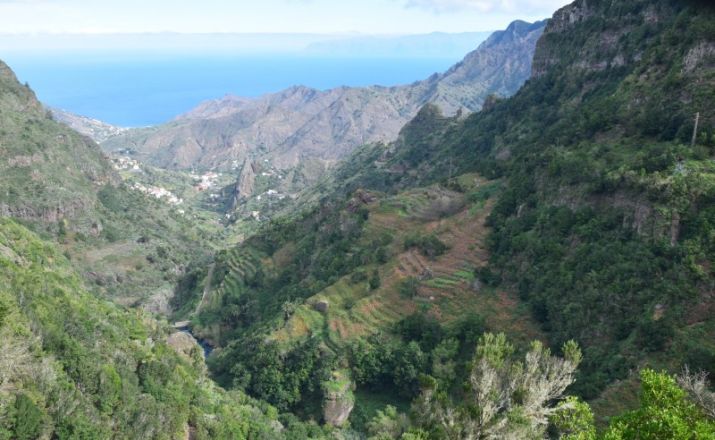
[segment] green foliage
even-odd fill
[[[704,416],[701,409],[689,400],[685,391],[679,387],[675,379],[666,373],[658,373],[652,370],[646,369],[641,372],[641,384],[640,407],[619,417],[610,423],[610,427],[604,435],[604,440],[657,439],[690,440],[710,439],[715,438],[715,421]]]
[[[18,440],[33,440],[39,437],[43,426],[43,413],[27,395],[23,394],[19,394],[16,398],[15,403],[15,416],[14,437]]]
[[[558,406],[557,410],[550,418],[550,422],[556,431],[558,431],[560,440],[596,440],[596,432],[594,418],[593,414],[589,405],[575,397],[569,396]]]
[[[398,286],[398,291],[401,296],[405,298],[413,298],[417,295],[418,291],[417,290],[419,286],[420,282],[418,278],[414,277],[408,277],[402,280],[401,280]]]
[[[350,282],[353,284],[357,284],[366,281],[368,278],[367,273],[363,270],[355,270],[350,276]]]
[[[457,398],[440,389],[440,382],[428,377],[421,379],[423,393],[413,406],[417,423],[435,437],[452,439],[467,438],[497,439],[504,438],[542,438],[548,427],[548,417],[559,410],[566,410],[567,406],[553,407],[554,401],[563,397],[565,389],[572,383],[576,368],[581,359],[581,353],[576,344],[571,341],[563,346],[564,358],[559,358],[551,355],[550,351],[537,341],[533,342],[523,361],[516,356],[514,347],[503,334],[486,333],[480,338],[468,377],[465,383],[465,393]],[[575,423],[572,416],[565,416],[562,427],[571,428],[583,422]]]
[[[85,290],[82,282],[59,250],[10,220],[0,218],[0,302],[6,305],[8,320],[0,329],[0,381],[4,384],[0,391],[0,438],[24,439],[47,438],[65,439],[126,438],[166,439],[178,437],[188,425],[195,427],[199,438],[283,438],[272,422],[276,409],[259,405],[241,393],[228,394],[212,385],[204,375],[202,365],[181,357],[165,344],[168,329],[141,312],[126,310],[99,299]]]
[[[490,183],[492,184],[484,185],[479,187],[468,195],[468,199],[471,203],[480,205],[485,203],[488,200],[492,198],[500,192],[501,188],[501,183]]]
[[[294,410],[320,394],[322,384],[330,377],[336,366],[335,360],[330,356],[321,352],[318,339],[314,338],[296,346],[286,353],[282,352],[275,342],[266,342],[258,338],[251,338],[233,343],[225,348],[219,355],[211,359],[210,367],[217,373],[220,380],[231,386],[241,389],[284,410]]]
[[[391,338],[386,335],[378,334],[355,342],[348,347],[347,354],[353,377],[357,385],[367,389],[388,390],[406,398],[414,398],[418,395],[421,375],[429,374],[439,379],[445,388],[458,386],[466,366],[470,361],[476,342],[485,328],[483,318],[473,315],[469,315],[448,328],[442,326],[433,318],[419,313],[408,317],[396,324],[392,330],[400,339]]]
[[[370,290],[374,290],[378,289],[381,285],[381,282],[379,272],[375,269],[369,279],[369,286]]]
[[[101,371],[99,376],[98,397],[98,401],[101,411],[108,414],[112,413],[114,408],[115,408],[121,399],[122,385],[121,377],[112,365],[105,365],[101,367]]]
[[[125,205],[125,201],[121,197],[121,193],[117,189],[117,188],[110,185],[104,185],[97,194],[99,201],[103,204],[105,208],[114,213],[119,213],[123,211],[129,207]]]
[[[10,311],[10,307],[9,304],[5,303],[1,297],[0,299],[0,329],[5,323],[5,319],[8,315]]]
[[[443,339],[443,327],[433,318],[422,313],[418,313],[409,316],[396,324],[395,328],[395,332],[403,338],[403,340],[417,342],[423,350],[430,351]]]
[[[368,424],[368,440],[398,439],[408,429],[409,423],[407,417],[403,414],[399,414],[394,406],[389,405],[383,410],[378,410],[377,414]]]
[[[429,258],[433,259],[445,253],[449,248],[433,234],[424,236],[420,234],[411,234],[406,237],[404,243],[404,249],[407,250],[413,248],[417,248],[423,254]]]

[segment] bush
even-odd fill
[[[431,351],[441,340],[443,336],[443,330],[440,324],[437,320],[422,313],[417,313],[407,317],[400,321],[395,326],[395,331],[406,341],[414,341],[418,342],[421,348],[426,351]]]
[[[124,202],[118,194],[118,190],[110,185],[105,185],[97,194],[99,199],[102,204],[106,208],[110,211],[116,213],[120,213],[125,210],[125,206]]]
[[[441,241],[433,234],[422,236],[419,234],[411,234],[406,237],[404,243],[404,249],[407,250],[411,248],[417,248],[423,254],[429,258],[433,259],[443,254],[448,250],[448,246]]]
[[[20,440],[34,440],[39,438],[41,432],[43,413],[35,404],[31,399],[24,394],[17,395],[15,403],[16,416],[15,427],[15,439]]]
[[[375,290],[379,288],[381,286],[381,282],[378,270],[374,270],[369,280],[369,286],[371,290]]]
[[[414,277],[408,277],[400,282],[398,289],[401,296],[407,298],[414,298],[417,294],[417,289],[419,285],[419,280]]]
[[[9,307],[1,298],[0,300],[0,329],[4,324],[6,316],[9,314]],[[378,281],[379,283],[379,278]]]
[[[674,327],[670,322],[664,319],[656,321],[649,319],[640,324],[637,331],[638,338],[637,339],[640,346],[647,351],[659,351],[664,349],[667,342],[674,334]]]
[[[677,383],[674,378],[664,373],[660,373],[646,369],[641,372],[641,380],[640,407],[613,420],[605,436],[607,440],[652,439],[665,439],[682,440],[715,438],[715,423],[708,419],[698,407],[688,399],[687,394]]]
[[[368,278],[367,274],[364,270],[360,269],[355,271],[350,275],[350,280],[351,284],[357,284],[366,281]]]

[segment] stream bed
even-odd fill
[[[214,350],[214,346],[204,339],[200,338],[193,333],[191,329],[190,324],[180,323],[176,323],[178,324],[174,324],[174,328],[179,331],[186,333],[192,336],[198,343],[202,347],[205,360],[209,357],[212,351]]]

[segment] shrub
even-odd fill
[[[371,290],[375,290],[379,288],[381,284],[379,273],[377,270],[374,270],[369,280],[369,286]]]
[[[31,399],[24,394],[17,395],[15,403],[16,416],[15,427],[15,438],[18,440],[33,440],[39,438],[42,426],[42,419],[43,413],[35,404]]]
[[[407,298],[414,298],[417,294],[417,289],[419,285],[419,280],[414,277],[408,277],[400,282],[398,289],[401,296]]]
[[[411,234],[406,237],[404,243],[404,249],[407,250],[411,248],[417,248],[424,255],[432,259],[443,254],[448,250],[448,246],[441,241],[433,234],[422,236],[418,234]]]
[[[367,274],[364,270],[360,269],[353,272],[350,276],[350,282],[353,284],[357,284],[366,281],[368,278]]]

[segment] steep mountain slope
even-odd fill
[[[486,176],[505,176],[508,183],[489,220],[496,230],[491,238],[492,263],[485,279],[515,287],[556,343],[575,336],[586,348],[582,379],[575,386],[584,396],[595,397],[611,379],[628,377],[628,370],[647,359],[677,369],[684,363],[710,371],[715,368],[713,307],[712,240],[713,153],[713,102],[714,84],[712,47],[715,38],[712,6],[698,2],[578,2],[556,13],[537,47],[534,76],[514,98],[503,101],[458,125],[427,110],[392,150],[376,149],[363,152],[363,158],[380,160],[380,168],[359,161],[346,171],[347,186],[398,187],[433,181],[466,170],[479,170]],[[700,113],[698,131],[693,138],[696,115]]]
[[[29,88],[20,84],[8,66],[0,62],[0,127],[0,153],[4,159],[0,164],[0,184],[2,188],[0,195],[0,215],[9,215],[26,220],[40,219],[55,222],[65,216],[81,217],[88,232],[97,220],[89,217],[90,207],[94,204],[96,191],[104,185],[116,184],[118,180],[100,149],[89,140],[52,121],[48,114]]]
[[[573,390],[585,398],[619,396],[618,406],[611,400],[598,407],[602,417],[627,402],[630,373],[645,364],[677,371],[683,366],[715,372],[714,222],[715,178],[715,11],[710,3],[695,1],[577,1],[554,14],[537,46],[533,76],[513,98],[490,102],[483,111],[465,119],[444,116],[435,106],[425,106],[391,145],[371,145],[355,151],[315,193],[332,193],[299,219],[284,219],[266,227],[262,233],[218,259],[220,269],[209,281],[219,295],[200,312],[196,322],[226,348],[213,360],[212,368],[221,378],[283,405],[296,405],[284,395],[271,393],[290,383],[271,388],[251,373],[287,360],[321,372],[325,367],[298,355],[313,344],[325,344],[356,378],[403,355],[425,367],[425,354],[412,347],[378,356],[381,343],[362,335],[384,332],[398,338],[405,326],[391,326],[405,315],[430,277],[405,282],[380,284],[400,246],[392,234],[366,234],[372,224],[381,225],[381,212],[372,204],[387,193],[403,200],[405,218],[422,208],[410,191],[438,183],[451,191],[478,192],[456,177],[472,172],[503,182],[486,224],[492,228],[486,240],[490,263],[472,271],[482,285],[514,292],[555,348],[574,337],[584,349],[584,364]],[[403,242],[403,253],[414,246],[439,258],[441,225],[457,235],[460,229],[448,209],[438,224]],[[461,280],[441,274],[429,285],[435,297],[448,296]],[[404,383],[382,371],[378,386],[409,394],[415,383]],[[367,360],[339,343],[356,335],[366,343]],[[405,274],[421,273],[419,259],[407,253],[398,258]],[[367,292],[363,283],[377,271],[376,293]],[[467,262],[480,255],[479,246],[463,251]],[[252,359],[262,350],[272,353],[271,358]],[[395,231],[410,231],[407,223],[400,222]],[[299,341],[291,351],[279,344]],[[478,306],[480,295],[466,296]],[[458,238],[453,247],[471,240]],[[182,291],[181,300],[193,295]]]
[[[165,326],[140,313],[123,310],[88,293],[67,260],[56,247],[45,242],[23,227],[7,219],[0,219],[0,439],[54,439],[99,438],[174,439],[178,438],[215,439],[257,438],[274,439],[306,434],[312,428],[317,439],[321,431],[311,427],[293,426],[286,430],[276,419],[275,410],[235,393],[229,394],[215,386],[206,377],[200,348],[190,337],[188,344],[178,345],[182,333],[171,334]]]
[[[208,102],[165,126],[134,130],[108,140],[103,145],[106,150],[129,149],[141,160],[167,168],[215,168],[231,169],[232,164],[241,165],[247,160],[269,159],[274,166],[284,169],[294,167],[304,159],[317,160],[327,164],[346,155],[357,146],[371,142],[392,140],[402,126],[427,102],[436,102],[451,113],[463,108],[470,111],[478,110],[488,94],[511,95],[530,74],[530,62],[535,44],[543,29],[544,22],[532,24],[516,21],[505,31],[495,33],[461,63],[446,72],[408,86],[356,88],[343,87],[326,91],[297,87],[257,99],[246,99],[229,96],[221,100]]]
[[[8,66],[0,62],[0,215],[14,218],[25,223],[37,232],[54,237],[78,266],[96,290],[127,304],[142,304],[157,312],[166,312],[176,278],[180,275],[190,259],[208,254],[207,250],[200,251],[193,243],[200,240],[210,242],[208,233],[190,222],[193,213],[187,208],[184,216],[177,213],[179,208],[149,197],[124,184],[108,159],[94,142],[54,120],[38,101],[32,91],[19,83]]]

